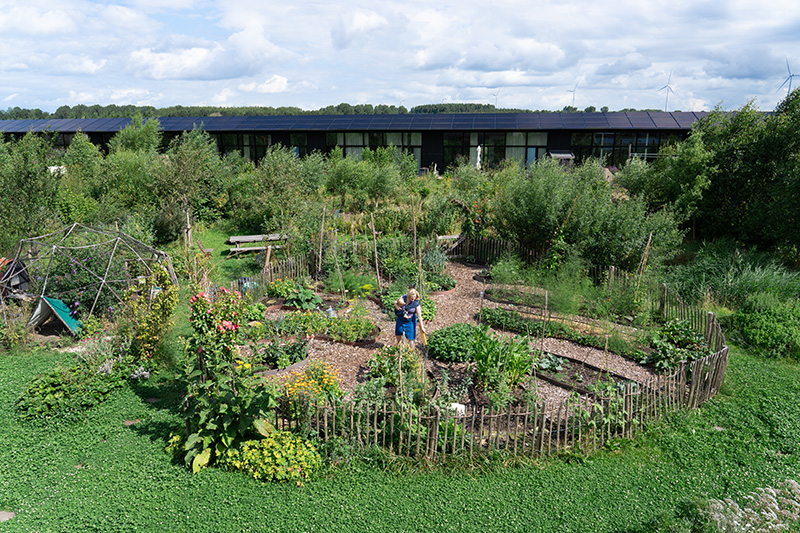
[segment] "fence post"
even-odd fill
[[[660,301],[660,312],[662,319],[666,318],[667,293],[668,289],[666,283],[661,283],[662,287]]]

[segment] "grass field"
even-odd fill
[[[14,403],[32,377],[69,356],[47,352],[0,356],[0,510],[13,511],[17,516],[0,525],[0,531],[515,531],[645,532],[653,530],[658,520],[679,524],[682,510],[696,498],[740,497],[758,486],[773,485],[786,478],[800,478],[800,383],[796,365],[756,358],[741,350],[733,349],[725,385],[719,397],[693,412],[680,413],[649,427],[642,436],[582,461],[564,459],[509,469],[461,469],[456,473],[398,474],[371,467],[366,459],[303,486],[263,484],[241,475],[208,468],[195,476],[163,452],[167,435],[182,424],[176,409],[179,391],[154,378],[136,388],[126,387],[115,393],[111,400],[87,413],[84,420],[71,423],[20,424],[14,417]]]

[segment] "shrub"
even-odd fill
[[[273,368],[283,369],[305,359],[308,353],[308,338],[303,338],[293,342],[285,343],[279,340],[273,340],[267,344],[262,344],[255,346],[253,363],[260,363],[265,364]]]
[[[503,284],[515,284],[522,283],[526,276],[526,269],[524,264],[517,256],[506,256],[492,264],[491,271],[491,278],[494,283]]]
[[[314,444],[299,436],[285,431],[271,433],[261,440],[250,440],[242,442],[240,446],[226,450],[219,460],[219,465],[226,469],[241,471],[254,478],[266,482],[294,482],[298,485],[302,485],[303,481],[309,480],[322,464],[321,458]]]
[[[673,368],[682,362],[689,362],[703,357],[711,353],[703,336],[692,329],[691,324],[688,320],[672,320],[653,334],[651,342],[652,352],[640,362],[647,364],[652,363],[659,370],[667,370]]]
[[[410,257],[404,256],[400,257],[391,257],[384,259],[382,266],[383,271],[389,278],[406,283],[412,283],[418,278],[418,266]]]
[[[372,294],[377,288],[377,281],[375,277],[371,275],[361,274],[355,271],[350,270],[342,273],[341,283],[338,274],[334,273],[330,273],[326,278],[326,285],[328,289],[333,292],[339,292],[346,291],[349,297],[358,297],[362,298]]]
[[[465,323],[457,323],[432,332],[428,340],[428,348],[430,357],[445,362],[466,362],[472,360],[473,354],[473,342],[478,328],[473,325]]]
[[[178,287],[173,283],[165,267],[158,265],[144,283],[133,287],[129,291],[127,299],[131,320],[133,341],[131,347],[131,353],[135,359],[150,359],[160,350],[162,341],[173,325],[171,317],[178,302]]]
[[[260,302],[252,304],[245,307],[243,311],[243,319],[247,322],[259,321],[263,320],[266,310],[266,305]]]
[[[793,300],[782,302],[777,297],[764,293],[750,296],[743,306],[734,314],[733,323],[740,333],[744,341],[766,354],[774,356],[800,359],[800,302]]]
[[[447,255],[440,248],[435,248],[423,252],[421,260],[423,269],[426,273],[443,274],[448,261]]]
[[[456,287],[456,280],[447,274],[441,273],[426,273],[424,279],[424,287],[426,292],[447,291]]]
[[[718,531],[761,531],[766,532],[791,531],[800,519],[800,485],[794,480],[788,479],[774,487],[759,488],[744,497],[746,503],[741,506],[731,499],[717,500],[713,499],[709,500],[707,508],[707,516],[712,525],[716,527]]]

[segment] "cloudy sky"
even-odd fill
[[[18,106],[53,111],[61,105],[94,104],[264,106],[295,106],[309,110],[344,102],[412,106],[444,102],[469,102],[536,110],[557,110],[573,103],[576,107],[649,108],[676,110],[707,110],[720,103],[725,109],[736,109],[751,100],[762,110],[771,110],[786,94],[787,65],[798,74],[792,85],[800,88],[800,3],[796,0],[595,0],[403,1],[145,0],[0,0],[0,110]]]

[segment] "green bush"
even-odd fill
[[[425,273],[424,278],[424,287],[426,292],[447,291],[456,287],[456,280],[447,274],[429,272],[431,273]]]
[[[312,478],[313,474],[321,468],[322,460],[314,444],[301,437],[285,431],[271,433],[263,439],[243,441],[240,446],[228,449],[219,457],[219,464],[222,468],[241,471],[254,478],[266,482],[294,482],[299,485]]]
[[[479,328],[473,325],[465,323],[456,323],[433,332],[428,339],[428,348],[430,357],[445,362],[467,362],[473,359],[473,343],[476,332]]]
[[[781,301],[774,295],[763,293],[759,293],[748,298],[743,306],[734,314],[733,321],[744,341],[766,354],[781,357],[787,357],[796,360],[800,359],[800,304],[797,300]]]
[[[272,368],[283,369],[306,358],[308,353],[308,338],[301,338],[294,342],[285,343],[278,339],[273,340],[267,344],[257,344],[253,362],[257,364],[264,364]]]
[[[243,319],[248,322],[259,321],[264,320],[266,309],[266,305],[260,302],[248,305],[243,309]]]
[[[266,296],[274,298],[286,298],[299,289],[300,285],[293,279],[282,279],[281,278],[271,281],[266,287]]]
[[[427,273],[443,274],[448,261],[447,255],[440,248],[433,248],[435,249],[428,250],[422,253],[422,258],[421,258],[423,270]]]

